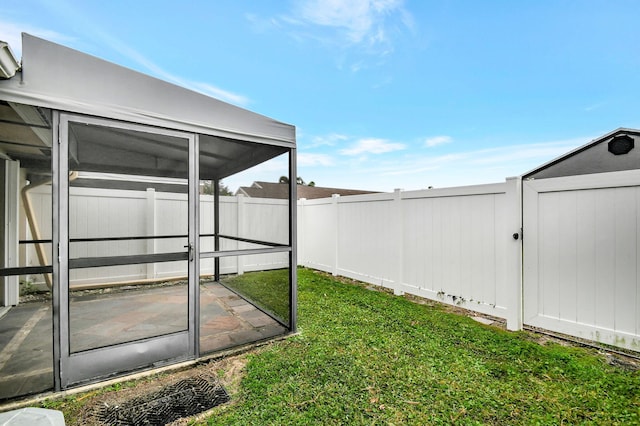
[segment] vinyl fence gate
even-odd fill
[[[524,226],[523,251],[524,273],[523,278],[524,324],[631,349],[640,350],[640,301],[638,265],[640,261],[640,170],[626,171],[523,181],[523,222]]]

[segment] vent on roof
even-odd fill
[[[634,147],[634,139],[627,135],[620,135],[613,138],[608,144],[608,151],[615,155],[623,155],[629,153]]]
[[[163,425],[184,417],[192,416],[229,401],[229,397],[225,389],[214,379],[202,377],[196,377],[182,380],[159,391],[141,397],[137,397],[119,405],[102,407],[98,415],[99,419],[106,424],[119,426],[158,425]]]

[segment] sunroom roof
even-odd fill
[[[34,171],[40,168],[38,163],[47,156],[51,146],[51,122],[47,109],[83,114],[201,134],[201,177],[208,179],[220,179],[266,161],[295,147],[295,130],[293,126],[135,71],[27,34],[23,34],[22,59],[22,70],[12,78],[0,81],[0,118],[3,122],[3,136],[0,149],[10,157],[19,160]],[[145,173],[136,162],[127,163],[126,159],[120,166],[122,173],[139,174]],[[82,131],[82,138],[95,139],[100,129],[87,128]],[[139,145],[134,148],[141,155],[145,154],[145,143],[138,140]],[[108,140],[95,145],[95,149],[108,149]],[[111,132],[109,138],[118,138],[117,133]],[[172,176],[168,170],[158,175]],[[85,166],[78,162],[77,167],[81,171]]]

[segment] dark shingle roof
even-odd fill
[[[265,198],[284,199],[288,198],[288,194],[289,184],[256,181],[249,187],[240,187],[236,193],[240,193],[253,198]],[[342,196],[376,193],[376,191],[357,190],[351,189],[333,188],[301,185],[297,185],[297,195],[298,199],[304,198],[307,199],[326,198],[330,197],[334,194],[338,194]]]

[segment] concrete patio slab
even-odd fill
[[[71,351],[78,351],[97,348],[186,329],[188,323],[186,289],[184,285],[155,286],[141,286],[125,290],[104,292],[82,292],[71,296],[70,314]],[[51,301],[45,297],[9,308],[0,319],[0,401],[24,395],[47,391],[53,389],[53,350]],[[215,352],[285,334],[288,329],[244,299],[218,283],[212,281],[200,284],[200,354]]]

